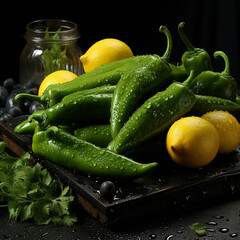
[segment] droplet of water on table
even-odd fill
[[[229,235],[231,238],[235,238],[239,236],[238,235],[237,233],[233,233]]]
[[[153,234],[149,235],[149,238],[147,239],[153,240],[151,239],[156,239],[157,237],[157,235]]]
[[[164,240],[169,240],[173,238],[174,236],[172,234],[166,237],[165,238]]]
[[[210,228],[205,229],[209,232],[215,232],[215,229],[211,228]]]
[[[221,219],[225,217],[224,216],[216,215],[217,216],[213,216],[213,218],[217,219]]]
[[[225,233],[226,233],[230,230],[227,228],[222,228],[218,230],[220,231],[218,232]]]
[[[213,221],[209,221],[205,223],[208,225],[212,225],[216,226],[217,224],[217,222]]]

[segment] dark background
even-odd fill
[[[27,23],[38,19],[53,18],[72,20],[78,24],[81,36],[78,42],[84,53],[95,41],[109,37],[117,38],[127,43],[135,54],[163,54],[166,46],[166,40],[158,31],[160,25],[166,25],[172,33],[174,42],[172,57],[173,62],[180,61],[182,53],[186,50],[177,33],[177,26],[180,21],[186,21],[185,31],[194,46],[206,49],[211,56],[216,70],[220,71],[224,68],[221,60],[215,61],[212,56],[213,52],[217,50],[222,50],[229,56],[231,72],[240,86],[240,51],[239,47],[240,39],[240,0],[188,0],[176,1],[172,0],[158,1],[116,2],[106,3],[92,1],[88,3],[81,0],[54,1],[48,0],[25,0],[11,1],[7,0],[2,4],[0,17],[1,41],[1,60],[0,82],[9,77],[14,77],[17,81],[19,73],[18,69],[20,55],[25,43],[23,35]],[[30,222],[24,223],[14,223],[9,220],[8,213],[5,209],[1,208],[0,229],[0,235],[17,239],[22,238],[36,238],[40,236],[45,239],[91,239],[129,239],[132,235],[133,239],[138,236],[147,240],[151,234],[156,234],[157,239],[164,238],[172,234],[179,239],[194,239],[198,236],[186,226],[196,222],[216,221],[218,226],[207,226],[215,232],[211,233],[214,239],[226,239],[232,233],[239,233],[239,199],[224,204],[214,203],[207,208],[196,211],[186,212],[182,215],[175,215],[166,222],[165,215],[163,223],[158,218],[148,219],[142,225],[134,226],[128,225],[115,232],[105,229],[91,217],[83,212],[78,223],[71,228],[44,226],[40,228]],[[231,230],[225,235],[218,230],[223,227]],[[212,216],[221,216],[218,220]]]
[[[5,3],[1,10],[1,38],[2,46],[1,55],[2,59],[1,74],[1,81],[8,77],[13,77],[18,80],[19,71],[18,70],[20,54],[25,44],[25,40],[23,36],[26,24],[31,21],[45,18],[52,19],[57,18],[75,21],[78,24],[81,37],[78,42],[84,53],[92,44],[101,39],[109,37],[117,38],[127,43],[131,48],[135,55],[144,54],[151,54],[155,53],[161,55],[165,52],[166,41],[162,34],[158,31],[160,25],[164,25],[168,27],[173,36],[173,51],[171,59],[174,62],[180,61],[182,53],[186,50],[177,33],[177,26],[180,21],[186,21],[186,26],[185,31],[194,46],[203,48],[208,51],[212,59],[213,65],[217,71],[222,71],[224,67],[223,61],[213,59],[213,52],[217,50],[222,50],[229,56],[231,73],[240,85],[240,71],[239,67],[240,53],[239,49],[240,35],[240,1],[236,0],[202,0],[176,1],[172,0],[160,1],[139,1],[135,2],[113,1],[106,3],[95,1],[88,2],[79,0],[57,1],[46,0],[36,1],[20,0],[22,1],[9,1]]]

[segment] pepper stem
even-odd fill
[[[17,94],[14,99],[16,101],[17,101],[22,98],[26,98],[31,100],[36,101],[43,105],[44,106],[46,105],[46,101],[44,100],[43,99],[41,96],[34,95],[25,93],[19,93],[21,94]]]
[[[160,32],[165,34],[167,38],[167,47],[165,52],[163,56],[161,57],[163,58],[167,61],[169,61],[172,50],[172,37],[170,32],[167,27],[166,27],[162,25],[161,25],[159,29]]]
[[[217,51],[215,52],[214,53],[214,57],[216,60],[219,56],[222,57],[225,63],[225,68],[223,72],[229,74],[230,74],[229,60],[228,56],[223,52],[221,51]]]
[[[178,28],[178,32],[181,38],[188,50],[188,51],[192,51],[196,48],[190,43],[189,39],[188,39],[183,31],[184,26],[185,28],[185,24],[186,23],[182,22],[180,24],[179,22]]]
[[[182,84],[185,86],[190,86],[190,85],[195,78],[196,76],[194,69],[193,71],[192,69],[188,77]]]

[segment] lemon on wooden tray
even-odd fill
[[[85,54],[80,57],[80,59],[83,65],[84,69],[85,72],[89,72],[93,70],[94,68],[99,67],[104,64],[110,63],[114,61],[120,60],[124,58],[130,57],[134,56],[129,46],[123,42],[117,39],[111,38],[107,38],[97,42],[90,47]]]
[[[185,117],[178,120],[172,125],[168,131],[166,139],[166,144],[167,150],[173,161],[182,166],[192,168],[197,168],[202,167],[210,163],[214,159],[218,152],[219,144],[219,137],[217,132],[214,126],[206,120],[202,118],[192,116],[194,117]]]
[[[219,153],[229,153],[233,151],[240,143],[240,125],[236,118],[231,114],[225,111],[212,111],[214,112],[209,112],[203,115],[202,118],[210,122],[216,129],[218,133],[219,137],[219,144],[220,142],[219,149]]]
[[[49,85],[54,84],[64,83],[72,80],[76,78],[78,76],[72,72],[65,70],[59,70],[54,72],[53,72],[46,77],[42,82],[40,86],[38,91],[38,95],[41,96],[44,91]]]

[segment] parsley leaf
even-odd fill
[[[64,187],[59,178],[53,179],[49,172],[37,163],[33,168],[28,164],[31,157],[29,153],[27,153],[19,159],[11,156],[4,151],[6,144],[0,141],[0,207],[7,207],[9,212],[10,219],[24,221],[28,219],[33,219],[36,224],[46,224],[53,223],[59,225],[71,225],[78,220],[77,218],[71,214],[69,210],[71,202],[74,200],[71,190],[68,186]]]
[[[194,223],[188,227],[190,228],[190,229],[194,231],[200,236],[206,235],[207,234],[206,227],[206,226],[200,223]]]

